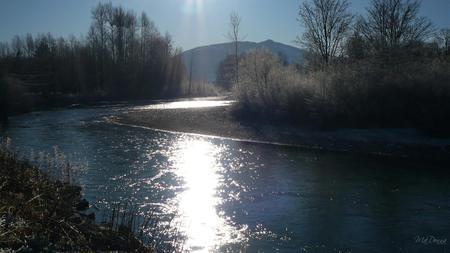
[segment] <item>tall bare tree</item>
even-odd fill
[[[26,46],[26,53],[28,57],[32,57],[34,55],[32,55],[35,49],[34,41],[32,36],[29,32],[26,36],[25,40]]]
[[[111,12],[112,7],[111,3],[107,4],[99,3],[91,12],[92,17],[91,32],[92,39],[94,40],[97,48],[100,53],[99,58],[99,63],[100,67],[99,76],[100,85],[103,86],[105,77],[105,67],[107,44],[107,40],[108,32],[107,27],[108,13]]]
[[[140,33],[141,39],[141,57],[143,65],[146,64],[149,59],[147,59],[147,56],[150,52],[153,42],[154,39],[159,35],[155,25],[153,21],[150,20],[145,12],[144,11],[141,15],[140,20],[140,25],[141,29]]]
[[[246,36],[242,35],[241,32],[241,25],[242,19],[237,12],[233,12],[230,14],[229,27],[229,31],[226,37],[234,43],[234,47],[235,77],[235,82],[239,87],[239,73],[238,75],[239,69],[239,42],[245,39]]]
[[[343,51],[343,43],[348,32],[354,16],[348,12],[349,2],[348,0],[307,0],[300,7],[299,14],[297,20],[302,24],[305,29],[302,37],[297,37],[297,42],[309,49],[311,52],[320,56],[323,63],[327,64],[333,59],[331,58],[338,56]]]
[[[24,48],[24,43],[21,37],[17,35],[13,37],[11,45],[12,47],[12,49],[16,57],[21,57],[23,56]]]
[[[0,58],[6,58],[9,54],[10,56],[10,48],[8,43],[4,42],[0,42]]]
[[[192,81],[193,69],[195,53],[195,49],[194,48],[191,52],[190,57],[189,74],[189,82],[188,93],[189,97],[191,95],[192,87]]]
[[[450,28],[444,28],[446,29],[441,29],[438,34],[438,38],[442,49],[444,54],[446,55],[450,55]]]
[[[433,31],[432,23],[424,17],[419,16],[421,1],[417,0],[371,0],[371,6],[367,9],[368,13],[367,18],[361,18],[358,25],[362,33],[375,50],[390,53],[402,47],[415,42],[420,42],[427,39],[431,35]]]

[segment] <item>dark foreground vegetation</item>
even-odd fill
[[[101,3],[92,10],[92,21],[88,34],[79,38],[72,36],[67,38],[55,37],[49,33],[35,36],[28,34],[24,36],[15,36],[10,43],[0,41],[0,72],[1,104],[0,115],[4,116],[8,112],[23,112],[40,105],[48,106],[74,103],[86,101],[166,98],[187,95],[185,68],[181,60],[181,48],[174,48],[171,36],[167,33],[162,35],[145,13],[137,15],[134,11],[114,6],[110,3]],[[2,104],[7,102],[8,108]]]
[[[132,233],[130,226],[125,226],[131,219],[119,226],[119,215],[114,215],[108,224],[101,225],[95,224],[95,214],[86,215],[85,211],[89,205],[86,201],[81,198],[81,188],[71,183],[71,165],[65,164],[61,174],[65,180],[58,180],[48,173],[44,173],[37,167],[19,159],[16,153],[11,151],[8,144],[0,146],[0,250],[20,250],[24,252],[87,252],[110,251],[145,252],[154,252],[146,246]],[[57,160],[53,159],[50,163],[55,164]]]
[[[372,0],[365,15],[358,17],[348,12],[349,0],[309,0],[300,7],[299,20],[306,31],[299,39],[300,44],[310,50],[307,61],[304,66],[285,66],[275,55],[263,50],[250,53],[241,57],[239,65],[239,76],[234,85],[234,92],[240,103],[238,113],[248,119],[250,115],[259,118],[292,122],[298,124],[318,126],[322,128],[353,127],[408,127],[417,128],[428,134],[447,134],[450,124],[450,29],[437,30],[426,18],[419,16],[420,1],[392,0]]]

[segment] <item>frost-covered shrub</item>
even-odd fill
[[[450,125],[450,63],[441,59],[431,59],[420,62],[408,61],[401,65],[385,66],[366,60],[353,63],[343,63],[329,66],[323,69],[302,73],[290,66],[283,66],[275,55],[265,50],[257,50],[249,53],[243,57],[240,63],[240,84],[235,84],[234,93],[239,102],[240,113],[250,116],[260,116],[270,119],[282,119],[299,123],[315,123],[324,128],[347,127],[415,127],[431,133],[445,132]]]

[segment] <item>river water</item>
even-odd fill
[[[112,104],[100,106],[39,112],[13,117],[8,127],[1,130],[0,134],[12,138],[13,145],[25,154],[31,151],[51,151],[56,145],[75,163],[87,164],[87,170],[78,178],[87,200],[95,206],[111,208],[118,203],[134,207],[142,213],[151,213],[158,224],[148,233],[163,238],[161,244],[181,243],[184,251],[192,252],[447,252],[450,235],[450,190],[448,166],[383,160],[356,156],[303,150],[294,148],[178,133],[163,132],[111,123],[107,118],[121,113],[136,110],[168,110],[182,107],[227,106],[230,101],[197,101],[193,100],[153,105]]]

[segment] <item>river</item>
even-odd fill
[[[95,206],[111,208],[115,204],[120,203],[135,207],[142,213],[150,212],[158,223],[152,231],[165,240],[167,244],[174,243],[180,236],[183,249],[190,252],[416,252],[445,252],[450,236],[450,188],[448,166],[404,161],[387,161],[348,154],[337,154],[203,136],[165,132],[110,123],[108,117],[135,110],[167,110],[179,107],[228,106],[228,101],[183,101],[175,103],[160,103],[148,106],[128,104],[106,104],[99,106],[38,112],[12,117],[8,127],[1,130],[0,135],[10,137],[14,146],[24,154],[40,151],[50,152],[56,145],[75,163],[87,164],[87,169],[78,177],[86,199]]]

